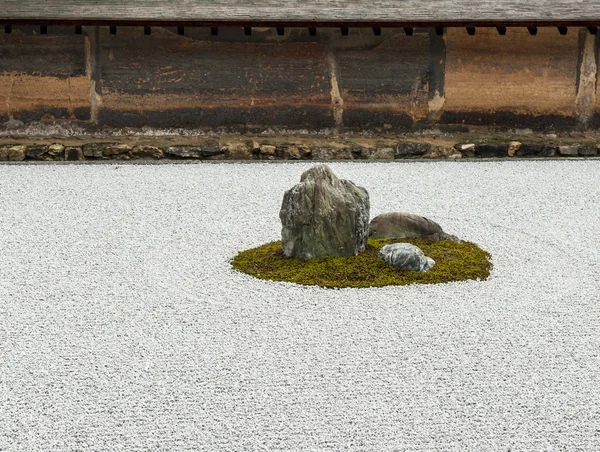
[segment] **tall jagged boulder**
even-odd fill
[[[284,254],[289,257],[296,257],[304,260],[327,256],[354,256],[365,250],[368,237],[370,203],[367,191],[348,180],[340,180],[327,165],[320,165],[309,169],[302,174],[300,182],[285,193],[280,213],[282,225],[282,243]]]

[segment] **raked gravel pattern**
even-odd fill
[[[493,254],[494,269],[490,280],[427,286],[331,290],[258,280],[230,269],[229,261],[238,251],[280,238],[279,208],[284,191],[297,182],[309,163],[259,164],[0,166],[0,450],[372,450],[471,451],[600,450],[600,161],[559,161],[331,163],[336,174],[369,189],[373,215],[399,210],[428,216],[450,233],[475,242]]]

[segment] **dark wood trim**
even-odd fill
[[[265,27],[338,28],[346,27],[361,28],[370,28],[374,27],[383,28],[406,28],[475,27],[586,27],[592,28],[600,26],[600,18],[596,19],[569,20],[563,21],[530,20],[522,21],[511,20],[501,21],[367,21],[290,21],[270,20],[266,21],[246,20],[225,21],[213,20],[156,20],[84,19],[22,18],[0,17],[0,24],[26,25],[67,26],[73,25],[94,26],[137,26],[176,27],[180,26],[187,27]]]

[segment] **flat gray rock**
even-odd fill
[[[376,238],[422,238],[436,241],[445,240],[451,240],[460,243],[460,240],[455,236],[445,233],[439,224],[427,218],[420,216],[404,212],[392,212],[379,215],[372,220],[369,226],[369,237]]]
[[[406,243],[396,243],[394,244],[386,245],[379,251],[378,256],[386,261],[390,265],[394,266],[395,268],[414,271],[426,272],[435,265],[435,261],[429,257],[425,256],[422,250],[418,247],[414,245]]]
[[[304,260],[328,256],[354,256],[365,249],[368,236],[370,203],[367,191],[349,181],[338,179],[328,165],[318,165],[304,172],[301,177],[301,182],[285,192],[280,214],[282,225],[282,247],[286,256],[299,258]]]

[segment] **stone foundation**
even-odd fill
[[[157,140],[153,144],[136,142],[116,141],[75,143],[71,141],[47,143],[16,142],[0,144],[0,161],[67,161],[160,160],[259,160],[263,161],[294,160],[326,161],[331,160],[376,160],[383,161],[417,159],[507,158],[529,158],[594,157],[600,156],[600,145],[587,141],[576,143],[571,140],[544,143],[523,141],[465,142],[453,142],[447,139],[437,141],[380,139],[314,139],[307,138],[285,139],[247,139],[241,136],[238,140],[224,139],[194,139],[193,143],[178,142],[173,143]]]

